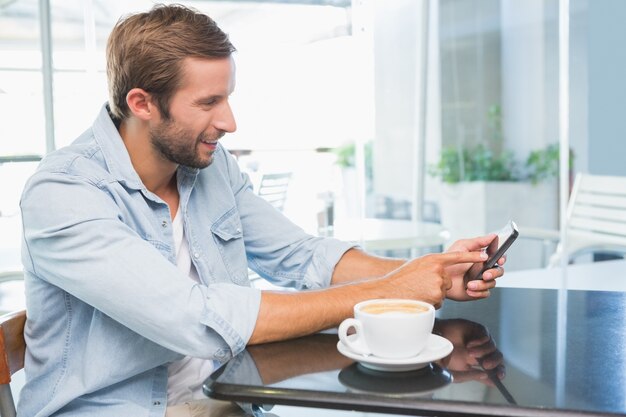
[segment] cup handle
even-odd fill
[[[348,318],[341,323],[338,329],[338,334],[340,341],[354,352],[364,355],[370,355],[371,353],[365,342],[363,336],[362,325],[359,320],[352,318]],[[351,327],[355,329],[355,335],[348,336],[348,331]]]

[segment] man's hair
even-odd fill
[[[131,15],[119,20],[111,32],[107,44],[107,75],[109,87],[109,106],[114,119],[122,120],[130,116],[126,98],[127,93],[134,88],[141,88],[152,95],[159,110],[165,119],[169,119],[169,104],[172,97],[181,85],[182,73],[182,61],[189,57],[214,59],[228,57],[236,50],[226,35],[210,17],[193,9],[180,5],[155,5],[150,11]]]

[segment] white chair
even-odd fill
[[[291,172],[284,172],[282,173],[277,173],[263,174],[258,187],[257,194],[268,202],[279,211],[283,211],[287,195],[289,184],[291,180],[292,174]],[[255,272],[250,269],[248,271],[248,276],[253,286],[265,289],[269,289],[265,286],[271,286],[271,284],[267,283]]]
[[[284,209],[288,188],[293,173],[290,172],[281,173],[263,174],[258,189],[257,194],[267,201],[280,211]]]
[[[579,173],[576,177],[568,205],[566,221],[566,254],[569,262],[582,255],[599,252],[623,257],[626,253],[626,177],[592,175]],[[538,239],[548,242],[558,242],[560,238],[559,232],[554,230],[537,229],[520,227],[520,236]],[[554,254],[550,258],[548,265],[550,267],[559,265],[564,254],[563,245],[559,243]]]
[[[19,270],[10,270],[8,271],[0,271],[0,284],[4,283],[5,282],[15,281],[19,281],[24,279],[24,275],[23,271]]]

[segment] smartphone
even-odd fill
[[[513,221],[509,221],[501,230],[497,232],[495,237],[486,249],[489,258],[484,262],[480,263],[476,263],[471,266],[464,276],[465,282],[472,280],[482,279],[482,274],[489,269],[493,268],[519,235],[519,233],[516,225]]]

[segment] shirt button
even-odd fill
[[[167,221],[163,220],[162,223],[162,227],[165,228],[167,227]]]
[[[229,355],[228,353],[223,351],[218,351],[215,356],[218,361],[223,361],[229,357]]]
[[[153,401],[153,405],[156,406],[160,406],[161,404],[161,402],[159,401]]]
[[[200,257],[200,254],[197,252],[196,251],[193,255],[196,259]]]
[[[241,231],[240,228],[237,228],[236,231],[238,233]]]

